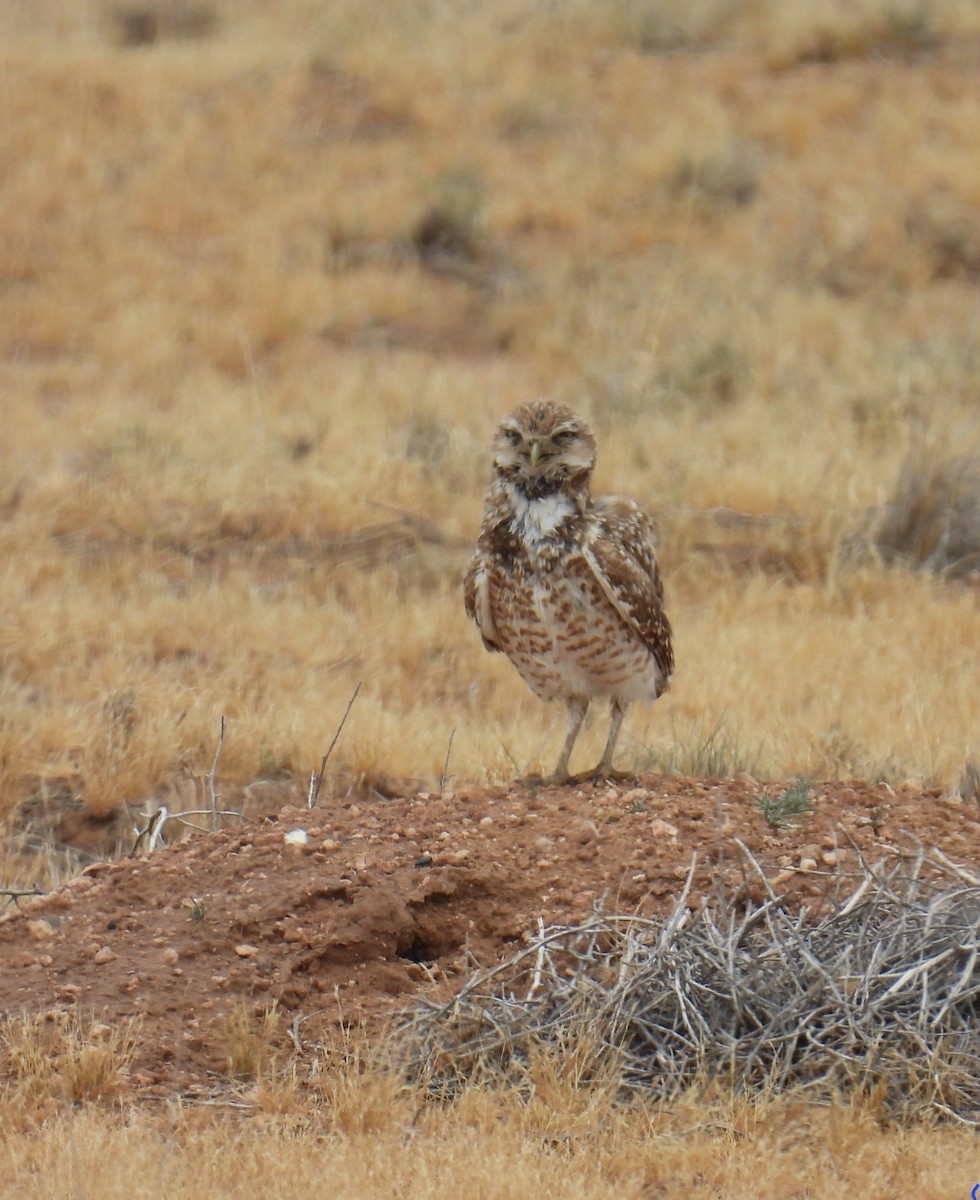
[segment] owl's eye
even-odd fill
[[[572,430],[565,429],[557,432],[554,436],[554,441],[560,445],[566,445],[576,438],[577,434]]]
[[[504,430],[504,436],[509,443],[516,444],[521,441],[521,434],[519,430],[512,428],[508,428]]]

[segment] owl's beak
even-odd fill
[[[532,468],[536,467],[540,454],[540,441],[537,439],[532,439],[529,446],[529,458]]]

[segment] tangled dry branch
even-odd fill
[[[930,1111],[980,1126],[980,879],[924,848],[874,868],[865,861],[851,891],[827,916],[791,909],[766,881],[761,868],[743,845],[747,868],[763,877],[767,899],[747,912],[719,902],[693,910],[688,903],[695,863],[669,917],[657,920],[597,913],[583,925],[543,927],[506,963],[475,974],[450,1004],[422,1006],[409,1020],[403,1042],[413,1072],[449,1094],[463,1081],[488,1072],[527,1080],[529,1066],[542,1051],[554,1051],[580,1082],[616,1077],[626,1087],[667,1095],[705,1078],[726,1078],[738,1089],[802,1086],[818,1096],[872,1094],[897,1118]]]

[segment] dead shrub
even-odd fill
[[[872,513],[867,541],[880,558],[887,563],[899,562],[949,578],[965,578],[980,571],[980,452],[972,451],[961,454],[919,447],[906,458],[890,501]]]

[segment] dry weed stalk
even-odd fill
[[[875,1092],[892,1115],[910,1117],[924,1110],[980,1126],[980,1040],[976,1028],[980,994],[980,881],[939,854],[921,849],[874,868],[862,859],[857,876],[836,878],[837,900],[826,915],[791,909],[770,885],[757,861],[741,843],[746,871],[762,880],[765,902],[740,912],[722,896],[694,910],[688,906],[696,859],[671,913],[662,920],[598,912],[582,925],[540,927],[528,944],[504,964],[476,974],[450,1004],[422,1006],[406,1023],[404,1038],[411,1072],[452,1094],[467,1080],[484,1074],[521,1080],[541,1048],[577,1047],[575,1070],[581,1075],[584,1050],[590,1072],[601,1079],[613,1066],[626,1090],[674,1094],[706,1077],[727,1079],[738,1089],[802,1087],[818,1097]]]
[[[343,715],[329,746],[322,759],[319,771],[311,773],[307,804],[308,809],[314,807],[320,791],[327,762],[338,740],[361,688],[362,684],[359,680],[350,697]]]

